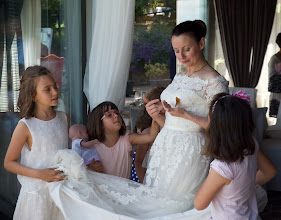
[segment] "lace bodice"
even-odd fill
[[[228,92],[228,83],[223,76],[219,76],[211,79],[203,80],[198,77],[189,77],[183,74],[179,73],[175,77],[171,84],[165,89],[161,95],[161,101],[165,100],[167,102],[173,107],[175,107],[176,101],[176,97],[180,98],[180,103],[176,107],[183,108],[187,111],[199,116],[207,117],[209,108],[209,104],[215,94],[223,92]],[[201,129],[201,127],[191,121],[178,117],[174,117],[167,113],[166,114],[165,128],[166,127],[172,128],[176,130],[180,130],[197,131]]]

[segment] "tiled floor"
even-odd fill
[[[266,207],[265,208],[261,214],[260,212],[260,216],[262,220],[281,220],[281,192],[277,191],[268,191],[268,203]]]

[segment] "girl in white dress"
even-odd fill
[[[59,149],[67,148],[68,144],[68,126],[67,117],[65,113],[53,110],[53,107],[58,106],[58,98],[59,94],[57,86],[49,70],[40,66],[34,66],[26,69],[21,76],[20,85],[20,91],[18,101],[18,105],[20,112],[21,119],[15,129],[4,161],[4,167],[9,171],[18,174],[18,179],[22,187],[21,188],[14,214],[14,219],[27,220],[33,219],[40,220],[54,219],[58,220],[64,218],[62,214],[53,201],[46,186],[48,182],[63,180],[65,176],[58,170],[51,168],[54,164],[54,159],[55,155]],[[21,155],[21,161],[17,161]]]

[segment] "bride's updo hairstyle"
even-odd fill
[[[192,21],[186,21],[179,24],[173,29],[172,33],[172,37],[175,36],[179,36],[183,34],[186,34],[191,36],[195,38],[197,41],[198,43],[201,39],[201,38],[206,36],[207,30],[205,23],[201,20],[196,20]]]
[[[209,111],[209,125],[206,131],[206,144],[205,146],[204,155],[210,156],[216,159],[222,160],[228,162],[242,161],[246,155],[252,155],[255,151],[255,143],[252,134],[255,126],[253,120],[252,115],[252,111],[249,104],[244,100],[238,97],[232,96],[226,93],[220,93],[216,95],[211,103]]]

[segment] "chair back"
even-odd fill
[[[65,58],[63,57],[59,57],[53,54],[51,54],[45,57],[41,57],[41,66],[45,67],[52,72],[53,75],[58,87],[60,88],[62,84],[62,80],[63,68],[65,60]]]

